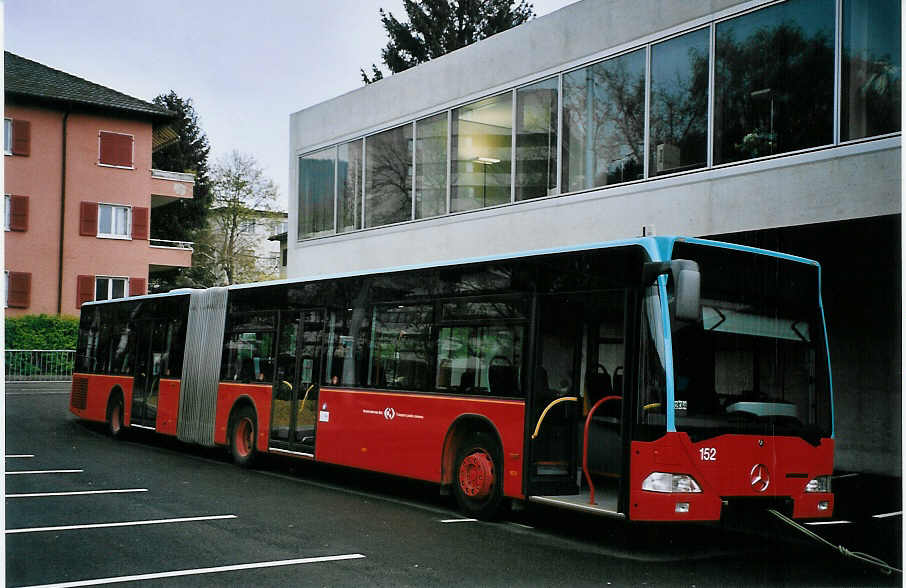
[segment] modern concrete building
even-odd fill
[[[657,234],[704,236],[783,251],[820,260],[836,401],[837,469],[901,474],[900,190],[901,10],[899,0],[686,0],[583,0],[551,14],[386,79],[290,115],[291,200],[287,275],[293,277],[399,266],[620,239],[656,230]]]
[[[146,294],[149,272],[191,265],[192,244],[149,239],[150,224],[154,222],[153,208],[183,198],[193,198],[194,175],[151,169],[151,153],[177,138],[167,124],[174,114],[160,107],[7,52],[5,56],[5,142],[6,316],[29,314],[77,314],[82,301]]]

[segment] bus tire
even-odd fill
[[[255,412],[250,406],[244,406],[235,410],[231,416],[229,428],[229,442],[232,457],[235,463],[241,467],[252,467],[258,454],[254,443],[257,437],[257,421]]]
[[[124,406],[122,394],[114,393],[109,400],[107,410],[107,430],[111,438],[117,439],[122,438],[125,427],[124,424]]]
[[[453,491],[461,511],[468,516],[482,520],[491,520],[498,514],[502,499],[502,461],[499,445],[485,433],[476,433],[468,438],[457,450],[453,474]]]

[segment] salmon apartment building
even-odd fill
[[[191,243],[149,239],[155,209],[182,198],[193,198],[194,175],[151,168],[152,153],[178,139],[168,124],[176,114],[158,106],[5,51],[4,159],[5,163],[5,257],[4,264],[6,317],[40,313],[77,315],[82,302],[146,294],[150,273],[191,265]]]

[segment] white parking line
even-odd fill
[[[38,497],[61,496],[87,495],[100,494],[128,493],[141,492],[147,492],[149,489],[139,488],[133,489],[118,489],[102,490],[80,491],[54,492],[31,493],[15,494],[7,494],[5,498],[25,498]]]
[[[439,521],[442,523],[450,523],[471,522],[477,522],[477,519],[473,518],[461,518],[459,519],[446,519]]]
[[[852,524],[852,521],[846,520],[835,520],[831,521],[826,521],[808,522],[804,524],[812,526],[825,525],[833,525],[848,524]]]
[[[237,518],[237,515],[231,514],[228,515],[220,515],[196,517],[189,517],[166,519],[104,523],[77,525],[46,527],[25,528],[19,529],[9,529],[4,532],[8,534],[69,530],[82,529],[133,526],[188,522]]]
[[[8,459],[13,458],[32,458],[35,456],[31,454],[19,454],[17,455],[7,455],[4,457]]]
[[[84,471],[81,469],[60,469],[58,470],[41,470],[19,471],[8,471],[4,473],[7,475],[13,475],[36,474],[45,474],[68,473],[81,473]]]
[[[182,570],[126,576],[103,578],[59,583],[27,586],[22,588],[69,588],[155,579],[217,573],[253,569],[286,566],[358,559],[366,558],[361,554],[345,554],[340,555],[304,558],[213,567]]]
[[[898,511],[894,512],[880,514],[872,515],[874,519],[875,518],[886,518],[895,516],[902,515],[902,511]]]

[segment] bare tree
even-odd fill
[[[255,224],[273,215],[276,210],[277,189],[272,180],[266,177],[253,156],[234,151],[215,163],[212,174],[212,189],[213,199],[208,226],[201,239],[214,274],[220,274],[227,284],[255,281],[272,277],[266,254],[258,250],[259,239],[256,235]]]

